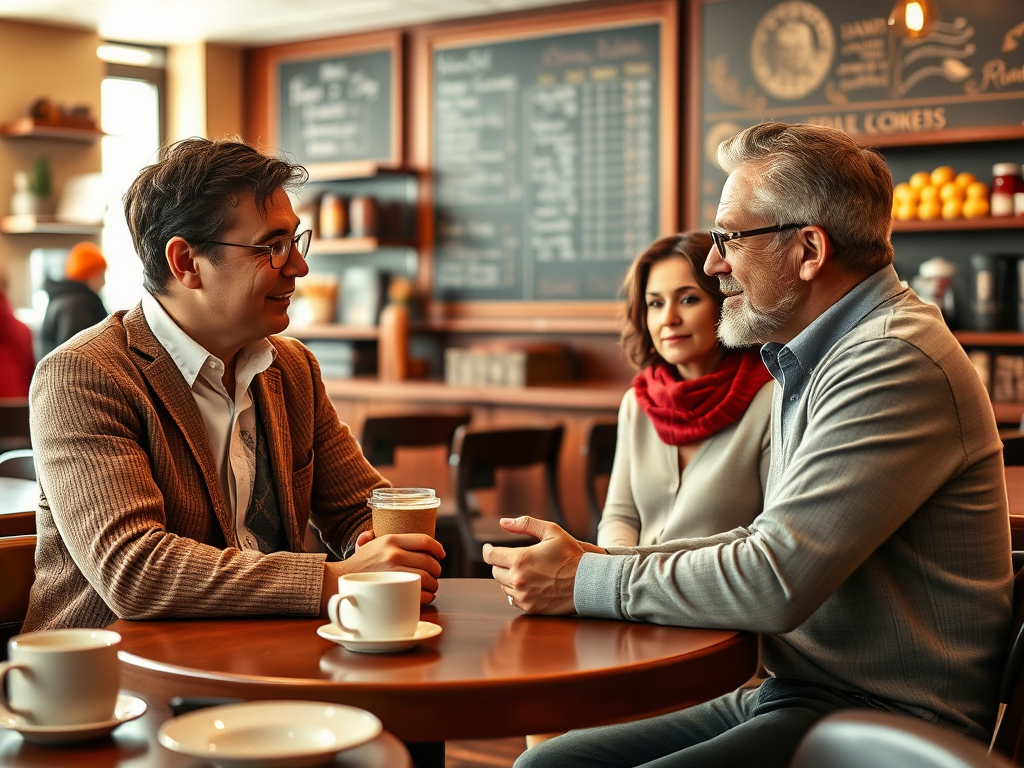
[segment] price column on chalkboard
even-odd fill
[[[436,51],[434,80],[435,254],[435,294],[440,300],[614,300],[629,262],[658,234],[658,24],[638,26]]]

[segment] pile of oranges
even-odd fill
[[[893,217],[899,221],[970,218],[981,218],[989,215],[989,191],[987,185],[968,172],[957,173],[951,166],[940,166],[930,173],[922,171],[913,174],[908,181],[895,184],[893,195]]]

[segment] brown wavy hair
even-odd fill
[[[651,265],[670,258],[682,257],[688,262],[697,285],[706,292],[715,304],[719,314],[725,298],[719,287],[719,280],[704,273],[704,263],[713,243],[707,232],[689,231],[666,236],[657,240],[635,259],[627,273],[622,290],[626,301],[624,322],[620,342],[630,361],[639,369],[646,368],[660,358],[647,327],[647,312],[646,291]]]

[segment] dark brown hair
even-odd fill
[[[161,161],[142,170],[123,198],[126,217],[136,251],[143,263],[144,285],[149,292],[157,295],[163,293],[172,276],[166,261],[165,250],[167,242],[178,235],[215,264],[221,257],[222,247],[209,244],[226,226],[231,209],[238,205],[242,196],[252,194],[259,212],[265,213],[268,201],[278,189],[295,190],[306,182],[308,175],[304,168],[263,154],[257,149],[233,137],[220,139],[190,138],[172,144]]]
[[[697,285],[708,294],[720,313],[725,296],[720,290],[718,279],[707,275],[704,271],[704,263],[713,243],[707,232],[689,231],[663,237],[653,243],[635,259],[628,272],[623,285],[623,293],[626,299],[625,318],[620,343],[632,363],[642,369],[654,363],[659,357],[648,329],[646,291],[651,265],[670,258],[682,257],[688,262]]]

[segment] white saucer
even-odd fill
[[[143,699],[125,694],[118,694],[113,718],[102,722],[86,724],[62,726],[43,726],[26,724],[22,718],[4,713],[0,713],[0,726],[19,732],[26,741],[41,744],[59,744],[85,741],[105,736],[122,724],[142,716],[147,711],[147,704]]]
[[[371,741],[383,731],[381,721],[371,713],[351,706],[309,701],[251,701],[196,710],[164,722],[158,730],[159,743],[170,750],[201,759],[221,768],[298,768],[325,764],[337,753]]]
[[[423,640],[433,637],[441,633],[443,627],[429,622],[419,621],[414,635],[406,637],[383,640],[361,640],[341,630],[334,623],[323,625],[317,629],[317,634],[323,638],[339,644],[351,651],[366,653],[384,653],[401,651],[411,648]]]

